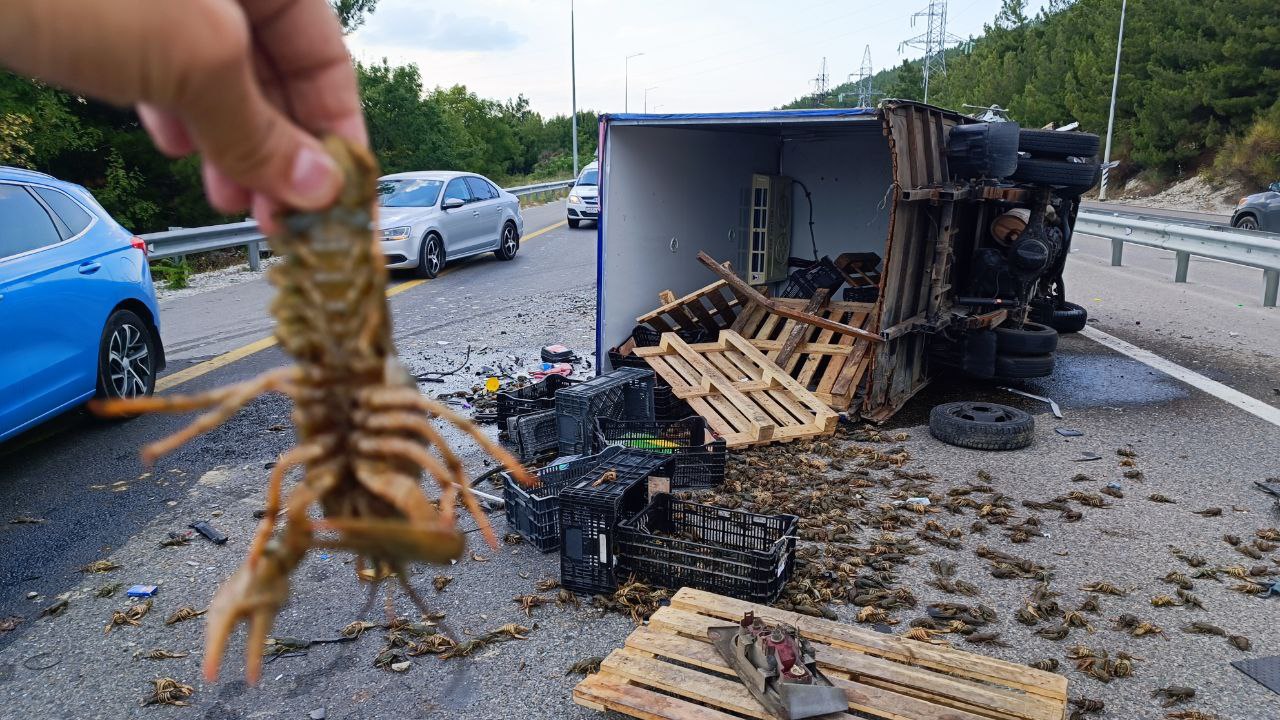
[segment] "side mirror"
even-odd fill
[[[442,209],[449,210],[459,208],[465,205],[465,201],[459,198],[446,198],[442,204]]]
[[[1273,182],[1269,187],[1269,190],[1273,192],[1280,193],[1280,181]]]

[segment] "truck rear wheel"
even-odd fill
[[[1088,315],[1087,310],[1079,304],[1063,301],[1060,308],[1056,308],[1049,304],[1033,304],[1030,315],[1033,320],[1053,328],[1060,334],[1065,334],[1078,332],[1086,326]]]
[[[998,327],[994,329],[998,352],[1007,355],[1037,355],[1055,352],[1058,340],[1058,333],[1054,328],[1035,322],[1025,322],[1021,328],[1005,327]]]
[[[942,442],[959,447],[986,450],[1012,450],[1024,448],[1031,444],[1034,438],[1034,419],[1027,413],[1012,407],[993,403],[973,402],[956,402],[935,406],[930,413],[929,426],[931,435]]]
[[[1015,379],[1026,379],[1044,377],[1051,375],[1055,367],[1055,358],[1052,353],[1033,355],[997,355],[995,362],[995,376],[1000,378]]]
[[[1032,158],[1020,158],[1011,179],[1022,183],[1045,185],[1062,188],[1065,193],[1071,195],[1083,193],[1091,188],[1098,182],[1100,171],[1100,164],[1093,159],[1082,163],[1048,159]]]
[[[1019,134],[1019,151],[1024,152],[1036,157],[1091,157],[1097,154],[1099,147],[1099,136],[1091,133],[1077,132],[1063,132],[1051,130],[1029,129],[1022,129]]]

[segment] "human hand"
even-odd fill
[[[79,93],[119,105],[136,105],[140,118],[160,151],[175,157],[197,152],[202,156],[205,189],[212,206],[229,214],[251,208],[266,232],[275,230],[272,215],[278,204],[303,210],[321,208],[335,197],[342,178],[315,136],[332,132],[364,145],[367,140],[353,68],[337,21],[325,0],[115,0],[0,0],[0,64]]]

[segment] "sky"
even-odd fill
[[[859,71],[865,47],[870,46],[873,68],[877,71],[923,54],[900,43],[925,32],[924,17],[912,21],[912,14],[927,7],[927,0],[575,0],[577,108],[606,112],[645,111],[656,112],[706,112],[767,109],[811,92],[825,56],[829,85],[834,87]],[[355,59],[365,62],[417,63],[427,88],[462,84],[482,97],[503,100],[523,94],[542,115],[567,114],[571,107],[570,0],[487,0],[481,3],[441,2],[437,0],[381,0],[365,24],[347,39]],[[1001,0],[949,0],[947,31],[962,38],[978,34],[997,12]],[[1028,15],[1038,10],[1046,0],[1029,0]]]

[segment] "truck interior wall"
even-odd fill
[[[743,223],[743,198],[753,173],[778,173],[778,139],[767,135],[703,129],[618,125],[609,128],[605,146],[604,222],[601,231],[601,288],[608,287],[608,294],[599,291],[598,348],[614,347],[628,337],[637,317],[657,307],[657,293],[668,289],[681,296],[713,282],[716,277],[695,259],[699,251],[738,263]]]
[[[783,141],[781,173],[799,181],[809,188],[813,203],[814,235],[819,257],[827,255],[833,258],[844,252],[873,252],[884,258],[892,203],[886,200],[886,194],[892,191],[892,164],[880,122],[852,122],[812,139],[803,135]],[[803,191],[797,184],[793,189],[792,256],[810,258],[813,254],[808,225],[808,204]]]

